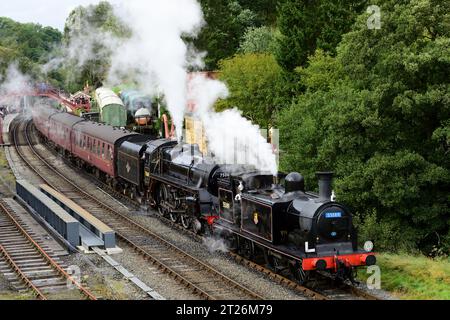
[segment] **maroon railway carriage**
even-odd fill
[[[56,110],[47,106],[39,106],[37,105],[36,107],[32,109],[32,115],[34,124],[37,129],[44,137],[48,139],[49,138],[48,134],[49,126],[49,118],[53,115],[60,112]]]
[[[98,173],[102,173],[112,178],[117,178],[117,170],[115,166],[118,147],[125,141],[139,134],[94,122],[87,121],[80,117],[44,106],[36,108],[33,112],[33,121],[38,131],[45,137],[77,160],[80,164],[84,163],[91,167],[95,168]]]
[[[122,142],[126,141],[137,134],[129,131],[116,128],[106,125],[89,121],[83,121],[75,124],[73,127],[71,140],[72,144],[72,153],[77,157],[110,177],[115,178],[117,177],[117,169],[115,166],[117,155],[117,151]]]
[[[48,139],[69,153],[73,153],[72,138],[71,140],[72,130],[73,126],[78,123],[85,120],[81,118],[67,113],[55,113],[49,117],[48,123],[49,125],[48,135]]]

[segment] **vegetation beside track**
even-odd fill
[[[380,253],[377,257],[377,264],[381,270],[381,288],[391,292],[396,298],[403,299],[412,299],[416,300],[423,299],[429,299],[450,300],[450,258],[446,257],[432,259],[421,255]],[[361,270],[358,275],[359,280],[365,282],[370,275]]]
[[[10,189],[10,191],[15,189],[15,178],[10,169],[8,162],[6,158],[5,153],[3,148],[0,148],[0,184],[2,191],[0,192],[4,193],[6,191],[4,187],[6,187]]]
[[[35,298],[32,293],[26,292],[27,293],[11,292],[8,291],[4,292],[0,292],[0,301],[3,300],[34,300]]]

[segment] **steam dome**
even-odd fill
[[[151,115],[150,111],[148,109],[144,108],[140,108],[140,109],[136,111],[135,116],[135,118],[148,117],[152,116]]]
[[[138,125],[147,125],[151,118],[151,114],[149,110],[146,108],[141,108],[135,112],[135,120]]]

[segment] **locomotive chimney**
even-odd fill
[[[332,182],[333,172],[317,172],[316,174],[319,180],[319,199],[322,200],[327,200],[327,201],[331,200],[332,190],[332,185],[331,187]]]

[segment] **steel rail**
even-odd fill
[[[273,271],[270,269],[247,259],[236,253],[232,252],[227,252],[235,261],[256,271],[263,273],[277,283],[302,294],[315,300],[327,300],[330,298],[325,295],[315,291]],[[158,218],[170,226],[188,234],[196,239],[200,242],[202,238],[197,234],[168,219],[165,217],[157,215]],[[369,300],[379,300],[381,299],[349,284],[344,284],[345,288],[354,295]],[[89,177],[97,179],[95,181],[100,184],[102,189],[107,189],[108,191],[134,205],[140,206],[138,202],[128,197],[124,196],[96,178],[92,175],[88,175]],[[117,214],[141,228],[144,228],[139,224],[118,212]],[[119,234],[117,235],[125,241],[133,242],[124,238]],[[108,210],[114,210],[106,205],[106,208]],[[50,151],[55,152],[51,148]],[[135,250],[139,252],[139,248]],[[103,208],[105,205],[101,204]]]
[[[32,282],[21,269],[15,262],[10,255],[6,249],[0,243],[0,252],[4,257],[6,261],[11,267],[28,288],[31,288],[32,290],[36,295],[38,299],[43,300],[47,300],[47,298],[43,292],[32,283]]]
[[[90,300],[98,300],[95,296],[80,284],[71,276],[57,263],[47,254],[43,248],[39,246],[20,224],[10,213],[7,207],[3,201],[0,201],[0,207],[9,218],[15,225],[15,226],[26,238],[35,248],[41,255],[61,276],[68,280],[74,285],[75,285],[80,292]],[[26,161],[24,156],[19,150],[17,143],[16,136],[16,130],[18,126],[17,124],[14,129],[14,144],[18,153],[23,160],[29,165],[32,165]],[[36,171],[35,171],[41,178],[45,180],[43,176]]]
[[[131,219],[93,196],[81,188],[56,169],[43,158],[36,150],[33,146],[29,138],[28,131],[31,121],[28,121],[26,129],[26,139],[29,146],[38,159],[62,179],[69,184],[81,194],[90,199],[103,208],[126,222],[130,226],[141,231],[164,245],[170,250],[179,254],[192,261],[197,265],[201,267],[210,274],[220,277],[221,280],[249,296],[255,299],[264,300],[262,296],[243,286],[207,264],[194,257],[177,246],[169,242],[148,229],[137,223]],[[191,288],[194,293],[208,300],[215,300],[215,297],[198,286],[176,271],[154,257],[147,251],[135,243],[125,235],[116,230],[116,235],[121,239],[127,243],[136,251],[173,277],[178,281]],[[21,154],[21,157],[28,166],[44,181],[54,189],[61,190],[55,185],[46,177],[37,171],[31,163],[25,159],[26,157]]]
[[[315,300],[328,300],[328,297],[287,278],[255,262],[249,260],[234,252],[228,251],[226,254],[233,258],[236,262],[249,268],[255,271],[261,272],[279,284],[304,295]],[[196,240],[200,242],[202,241],[202,237],[190,230],[186,229],[182,226],[164,217],[158,215],[157,217],[170,226],[179,230],[187,234],[192,237]]]

